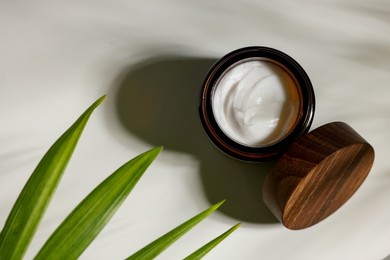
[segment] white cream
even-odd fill
[[[226,135],[236,142],[246,146],[255,147],[260,147],[269,145],[280,140],[288,134],[293,127],[298,116],[299,104],[299,95],[296,84],[292,77],[283,69],[279,66],[271,62],[263,60],[255,60],[251,59],[231,66],[222,76],[216,84],[212,100],[213,114],[219,126]]]

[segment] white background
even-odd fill
[[[12,1],[2,0],[0,6],[0,225],[2,226],[23,185],[47,149],[95,99],[104,94],[109,96],[92,116],[63,178],[26,255],[27,260],[32,258],[54,229],[83,197],[119,166],[136,155],[156,145],[166,145],[164,150],[105,229],[84,253],[81,259],[123,259],[152,240],[219,200],[227,198],[225,205],[161,255],[159,259],[180,259],[238,222],[243,223],[240,228],[208,255],[206,259],[382,259],[390,254],[390,164],[389,160],[390,96],[390,3],[384,0],[284,1],[205,1],[152,0],[144,1],[47,1]],[[197,95],[203,77],[212,61],[235,49],[250,45],[269,46],[286,52],[303,66],[311,79],[316,93],[317,105],[313,128],[332,121],[346,121],[375,147],[376,159],[373,169],[361,188],[340,210],[314,227],[301,231],[290,231],[274,221],[261,203],[260,189],[268,166],[239,163],[223,155],[212,146],[202,132],[197,116]]]

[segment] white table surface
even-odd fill
[[[177,1],[120,1],[116,0],[82,1],[0,1],[0,226],[2,226],[21,189],[43,154],[88,105],[105,93],[109,96],[92,116],[63,178],[26,255],[27,260],[32,258],[54,229],[82,198],[121,164],[138,154],[156,145],[164,145],[165,149],[148,171],[111,221],[83,255],[81,259],[122,259],[157,237],[219,200],[228,199],[222,209],[208,218],[159,257],[159,259],[180,259],[239,221],[243,225],[205,259],[382,259],[390,254],[390,162],[389,157],[390,95],[390,3],[384,0],[280,1],[243,0],[239,1]],[[261,201],[260,189],[269,165],[248,164],[237,162],[220,153],[203,134],[197,115],[197,97],[202,80],[213,61],[234,49],[253,45],[273,47],[289,54],[303,66],[311,79],[316,93],[317,105],[313,128],[332,121],[346,121],[373,145],[376,151],[376,161],[370,174],[358,192],[337,212],[316,226],[300,231],[289,231],[274,220]]]

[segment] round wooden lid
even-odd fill
[[[371,169],[374,159],[374,151],[371,145],[366,141],[347,124],[340,122],[326,124],[316,129],[297,140],[278,161],[266,178],[263,188],[263,199],[265,203],[279,220],[289,229],[302,229],[314,225],[329,216],[347,201],[361,185]]]

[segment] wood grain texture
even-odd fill
[[[335,122],[317,128],[297,141],[280,159],[267,177],[263,187],[263,198],[265,203],[280,221],[289,229],[303,229],[318,223],[334,212],[350,198],[360,186],[370,171],[374,160],[374,151],[371,145],[366,141],[347,124],[340,122]]]

